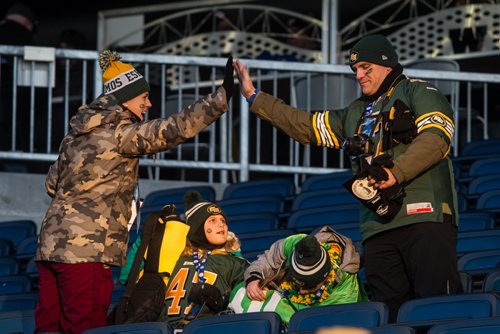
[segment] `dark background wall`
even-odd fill
[[[34,39],[34,44],[40,46],[56,46],[60,32],[66,29],[76,29],[83,33],[87,38],[91,49],[96,49],[97,29],[97,15],[98,11],[120,8],[179,2],[178,0],[133,0],[111,1],[67,1],[64,6],[57,6],[51,1],[22,1],[31,6],[37,15],[39,21],[38,30]],[[308,1],[300,0],[268,0],[266,1],[258,1],[253,3],[262,5],[279,7],[309,15],[321,19],[321,14],[322,0],[312,0]],[[338,18],[340,27],[344,26],[367,11],[374,8],[384,0],[369,0],[339,1],[339,11]],[[0,12],[2,19],[5,12],[15,1],[9,0],[0,2]]]

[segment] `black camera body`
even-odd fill
[[[347,151],[349,155],[355,156],[364,155],[373,155],[375,151],[375,146],[373,142],[370,137],[364,134],[356,134],[351,137],[346,138],[342,145],[343,149]]]

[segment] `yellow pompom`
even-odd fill
[[[102,52],[101,52],[99,56],[99,64],[102,70],[105,71],[109,68],[112,62],[114,62],[119,61],[122,57],[115,51],[106,50]]]

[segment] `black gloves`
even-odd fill
[[[205,303],[213,312],[217,313],[226,309],[228,303],[227,296],[222,296],[222,295],[218,288],[212,285],[204,283],[195,283],[191,288],[188,297],[188,303],[201,304]]]
[[[375,179],[376,182],[384,181],[388,180],[388,175],[384,168],[391,168],[395,166],[390,155],[383,154],[373,159],[371,165],[367,169],[367,173],[370,178]]]
[[[385,223],[389,222],[397,215],[401,208],[405,194],[404,189],[401,185],[397,183],[390,187],[385,189],[377,189],[370,185],[367,176],[379,182],[388,179],[388,175],[384,168],[393,168],[394,164],[390,155],[382,154],[372,160],[370,166],[363,157],[360,161],[361,172],[342,185],[351,193],[364,205],[382,219],[381,223]]]
[[[224,78],[222,85],[226,92],[226,98],[228,103],[233,95],[234,89],[234,79],[233,72],[234,74],[233,64],[233,60],[232,56],[229,56],[229,57],[226,64]]]
[[[181,218],[178,214],[176,206],[173,204],[168,204],[164,206],[163,205],[160,215],[160,217],[163,221],[165,223],[168,221],[178,221],[184,223],[185,223],[185,220]]]

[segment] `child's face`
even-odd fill
[[[213,215],[208,218],[205,222],[204,227],[204,231],[207,239],[210,244],[215,245],[224,245],[227,241],[227,237],[228,229],[227,225],[226,220],[223,215]]]

